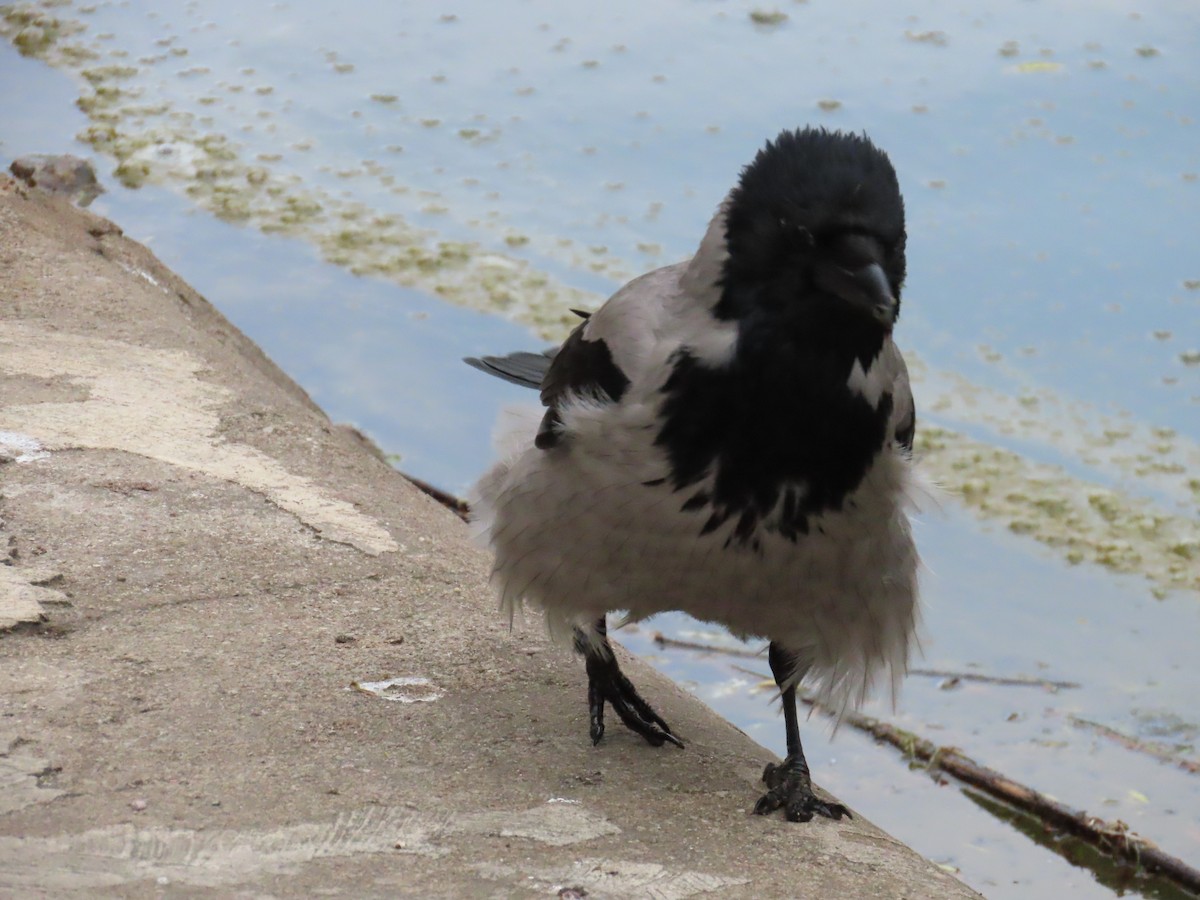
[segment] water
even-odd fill
[[[900,333],[919,358],[921,420],[1015,452],[1020,465],[1056,464],[1084,500],[1101,486],[1170,519],[1145,545],[1191,540],[1200,499],[1189,486],[1200,438],[1200,367],[1187,362],[1200,343],[1200,268],[1190,246],[1200,221],[1197,24],[1191,6],[1034,2],[983,12],[971,6],[785,3],[782,25],[754,25],[749,3],[489,4],[370,5],[356,14],[306,1],[259,7],[213,3],[56,5],[47,12],[87,28],[38,50],[55,68],[0,44],[0,155],[70,151],[93,156],[109,192],[94,203],[217,304],[336,419],[363,426],[405,471],[460,493],[486,464],[491,421],[500,405],[530,396],[460,365],[461,356],[540,345],[569,299],[610,292],[625,275],[690,254],[712,210],[765,137],[803,121],[869,131],[894,159],[908,202],[910,275]],[[909,677],[897,712],[877,702],[866,709],[1107,820],[1121,819],[1181,858],[1200,861],[1200,779],[1100,738],[1071,719],[1089,720],[1196,755],[1200,718],[1193,689],[1200,604],[1185,575],[1169,578],[1150,548],[1123,575],[1095,564],[1068,565],[1063,550],[1019,533],[1027,507],[1002,514],[948,497],[917,532],[926,562],[925,667],[1078,681],[1061,692],[971,683],[944,691],[936,678]],[[909,770],[897,754],[845,728],[833,739],[815,717],[803,735],[818,780],[893,833],[992,897],[1111,896],[1090,869],[1075,867],[963,793]],[[771,749],[783,751],[783,729],[768,694],[734,664],[766,674],[766,663],[657,649],[649,632],[722,640],[684,617],[665,617],[621,638]],[[397,262],[452,241],[459,258]],[[994,494],[1038,494],[1007,474],[994,483]],[[1030,533],[1045,540],[1063,534],[1042,518]],[[99,56],[63,54],[71,43]],[[92,146],[73,140],[90,127]]]
[[[1081,569],[1066,570],[1054,560],[1033,555],[1019,538],[982,531],[959,511],[947,510],[945,515],[923,521],[917,533],[929,571],[924,582],[926,609],[921,667],[1079,682],[1082,687],[1050,693],[1040,688],[970,683],[943,690],[944,678],[909,676],[897,712],[884,700],[871,701],[863,711],[921,735],[939,746],[956,747],[982,763],[1104,819],[1120,819],[1180,857],[1195,858],[1199,793],[1196,777],[1135,755],[1072,724],[1072,718],[1105,722],[1127,733],[1149,735],[1147,726],[1194,707],[1194,658],[1190,637],[1200,625],[1200,610],[1191,596],[1160,601],[1144,598],[1135,582]],[[965,879],[990,897],[1104,896],[1089,874],[1054,856],[1015,846],[1013,831],[983,813],[954,787],[939,787],[923,773],[906,771],[898,753],[844,727],[832,740],[827,723],[814,716],[801,730],[807,754],[818,781],[934,861],[957,868]],[[620,640],[644,654],[761,743],[783,753],[783,732],[772,696],[746,668],[771,680],[766,660],[733,660],[693,653],[658,651],[651,631],[720,643],[720,638],[679,617],[664,617]],[[1198,735],[1193,724],[1171,737],[1191,744]]]

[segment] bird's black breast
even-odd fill
[[[840,508],[862,479],[885,442],[892,397],[885,392],[875,407],[846,384],[855,359],[868,368],[880,347],[808,342],[773,330],[749,328],[740,333],[737,352],[729,366],[710,367],[684,349],[677,352],[663,390],[662,425],[655,441],[669,456],[672,484],[681,497],[681,510],[708,514],[701,521],[701,533],[711,532],[733,517],[737,522],[730,541],[754,544],[760,523],[792,540],[808,532],[811,515]],[[778,506],[778,516],[767,517]],[[702,484],[711,472],[715,478]]]

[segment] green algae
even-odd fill
[[[345,229],[335,224],[353,218],[372,219],[372,211],[319,189],[310,189],[276,175],[263,164],[280,160],[278,155],[260,154],[253,160],[243,160],[241,148],[222,134],[198,132],[193,116],[172,116],[166,105],[131,104],[141,91],[125,85],[139,73],[136,67],[124,65],[90,66],[100,53],[72,39],[86,31],[84,24],[60,19],[29,3],[0,8],[0,34],[29,55],[76,74],[82,82],[78,106],[91,122],[76,137],[116,162],[112,173],[125,187],[136,188],[149,183],[176,184],[195,202],[221,219],[306,240],[319,247],[326,259],[358,273],[386,276],[401,284],[430,291],[456,303],[486,310],[501,310],[536,327],[548,336],[560,334],[570,321],[569,307],[592,305],[593,296],[550,279],[521,260],[501,258],[480,244],[439,240],[433,232],[412,226],[399,217],[374,218],[369,228]],[[474,144],[494,137],[480,129],[463,128],[459,135]],[[449,210],[432,191],[422,212],[438,214]],[[336,72],[349,72],[354,67],[331,56],[329,60]],[[365,168],[336,173],[345,179],[363,175]],[[371,96],[377,102],[391,104],[399,98],[382,94]],[[441,119],[425,118],[421,125],[440,128]],[[200,97],[199,104],[217,105],[217,97]],[[312,146],[301,141],[291,148],[302,152]],[[506,239],[508,246],[522,246],[520,237]],[[207,72],[199,66],[180,75]],[[176,56],[187,50],[175,47]]]
[[[1035,463],[1011,451],[986,444],[944,428],[928,426],[918,430],[914,450],[922,469],[936,479],[940,488],[958,497],[964,505],[986,518],[1000,521],[1010,532],[1029,537],[1057,551],[1071,564],[1090,562],[1119,573],[1144,575],[1151,583],[1157,596],[1178,589],[1200,591],[1200,568],[1193,563],[1200,558],[1200,521],[1160,510],[1152,501],[1115,490],[1103,489],[1074,477],[1060,467]]]
[[[762,10],[756,9],[749,12],[749,17],[756,26],[767,28],[773,28],[784,24],[789,18],[787,14],[777,9],[771,10]]]
[[[0,14],[3,18],[3,34],[23,56],[42,58],[64,38],[80,33],[84,29],[80,23],[61,19],[32,5],[13,5],[0,9]]]
[[[904,33],[904,37],[911,42],[943,47],[948,45],[949,39],[945,32],[938,30],[932,30],[920,32],[915,32],[907,29]]]

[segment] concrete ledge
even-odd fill
[[[653,749],[617,726],[597,749],[588,742],[582,668],[568,652],[548,646],[536,622],[509,633],[486,586],[488,561],[456,517],[408,485],[349,430],[334,426],[289,379],[206,302],[113,224],[0,178],[0,553],[9,557],[0,582],[0,798],[0,895],[150,895],[169,884],[195,895],[528,896],[784,897],[971,897],[974,893],[862,819],[797,825],[749,814],[768,753],[697,701],[637,661],[621,660],[688,743],[688,750]]]

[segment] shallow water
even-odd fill
[[[219,0],[147,8],[128,3],[56,4],[41,11],[86,27],[47,46],[8,37],[56,67],[0,44],[0,155],[70,151],[93,156],[109,192],[94,203],[202,291],[338,419],[360,425],[408,472],[460,493],[486,463],[491,422],[499,405],[531,397],[461,366],[462,355],[539,345],[578,296],[593,303],[625,275],[687,255],[742,164],[780,127],[807,122],[868,131],[892,155],[906,192],[910,239],[902,341],[919,356],[921,421],[1015,453],[1020,466],[1060,465],[1087,507],[1102,489],[1155,504],[1137,511],[1170,518],[1144,541],[1188,550],[1197,526],[1200,414],[1200,268],[1191,247],[1200,216],[1197,22],[1189,4],[1028,3],[990,12],[932,4],[781,5],[782,23],[756,26],[748,4],[714,2],[587,5],[380,5],[353,17],[308,1],[256,7]],[[1176,746],[1195,759],[1200,721],[1194,690],[1200,593],[1164,576],[1148,552],[1127,566],[1069,565],[1051,517],[1032,521],[1031,502],[998,511],[967,496],[922,521],[918,535],[927,564],[924,667],[1078,681],[1060,692],[909,677],[896,714],[878,703],[866,709],[1102,818],[1122,821],[1194,864],[1200,859],[1200,777],[1135,754],[1072,723],[1071,715]],[[844,728],[833,742],[817,717],[803,731],[817,779],[872,819],[992,897],[1108,896],[1112,891],[960,793],[907,768],[898,755]],[[621,637],[763,743],[782,752],[784,735],[769,693],[723,658],[656,649],[649,632],[722,640],[682,617],[666,617]],[[990,475],[993,495],[1045,496],[1014,475]],[[766,674],[765,660],[732,661]],[[73,141],[91,127],[92,146]],[[118,136],[97,142],[98,125]]]

